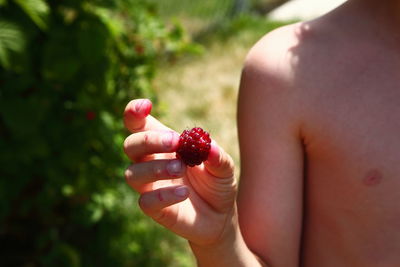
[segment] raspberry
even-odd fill
[[[200,165],[203,161],[207,160],[211,146],[211,140],[208,132],[204,131],[201,127],[196,127],[190,130],[184,130],[180,136],[179,145],[177,151],[177,157],[183,161],[187,165],[191,167],[196,165]]]

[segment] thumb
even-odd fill
[[[211,194],[205,197],[204,198],[209,200],[209,204],[213,206],[217,211],[221,212],[226,213],[232,210],[232,206],[234,202],[237,191],[237,182],[234,176],[234,164],[232,158],[220,147],[213,141],[211,144],[211,147],[208,159],[204,163],[204,168],[212,178],[203,180],[208,184],[208,189],[211,189]]]
[[[234,164],[232,159],[229,154],[228,154],[213,140],[212,139],[211,147],[207,161],[204,162],[204,165],[207,171],[212,175],[219,178],[232,178],[234,175]]]

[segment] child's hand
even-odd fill
[[[141,194],[139,204],[143,212],[160,224],[197,245],[210,245],[219,241],[226,232],[226,228],[235,212],[234,206],[237,187],[234,177],[234,168],[232,159],[212,140],[209,158],[203,164],[193,167],[188,167],[175,157],[175,153],[179,140],[179,134],[165,126],[149,114],[151,110],[151,102],[146,99],[138,99],[130,102],[127,106],[124,113],[124,122],[127,129],[133,133],[124,141],[124,150],[128,157],[134,162],[125,172],[126,181],[132,188]]]

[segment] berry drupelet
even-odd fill
[[[190,130],[184,130],[180,136],[179,144],[178,148],[176,152],[178,158],[182,160],[187,166],[193,167],[196,165],[200,165],[203,161],[207,160],[211,146],[211,139],[208,132],[204,131],[201,127],[196,127]]]

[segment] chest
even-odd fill
[[[386,54],[382,56],[376,52],[374,57],[361,54],[355,56],[339,57],[334,60],[331,65],[325,69],[325,75],[321,72],[317,73],[322,77],[317,82],[310,84],[309,97],[309,108],[307,109],[305,129],[307,133],[306,146],[311,155],[323,157],[337,158],[343,161],[347,155],[359,163],[373,161],[378,162],[383,161],[387,164],[393,164],[400,159],[400,56],[391,57]]]
[[[342,209],[348,208],[353,211],[364,212],[366,217],[374,210],[378,213],[388,210],[398,210],[396,218],[400,218],[400,210],[396,207],[390,207],[400,202],[400,68],[394,69],[395,62],[381,62],[381,65],[367,66],[354,70],[350,68],[334,72],[326,77],[325,86],[313,91],[312,107],[307,114],[307,122],[305,126],[305,147],[307,156],[309,188],[316,198],[322,199],[321,203]]]

